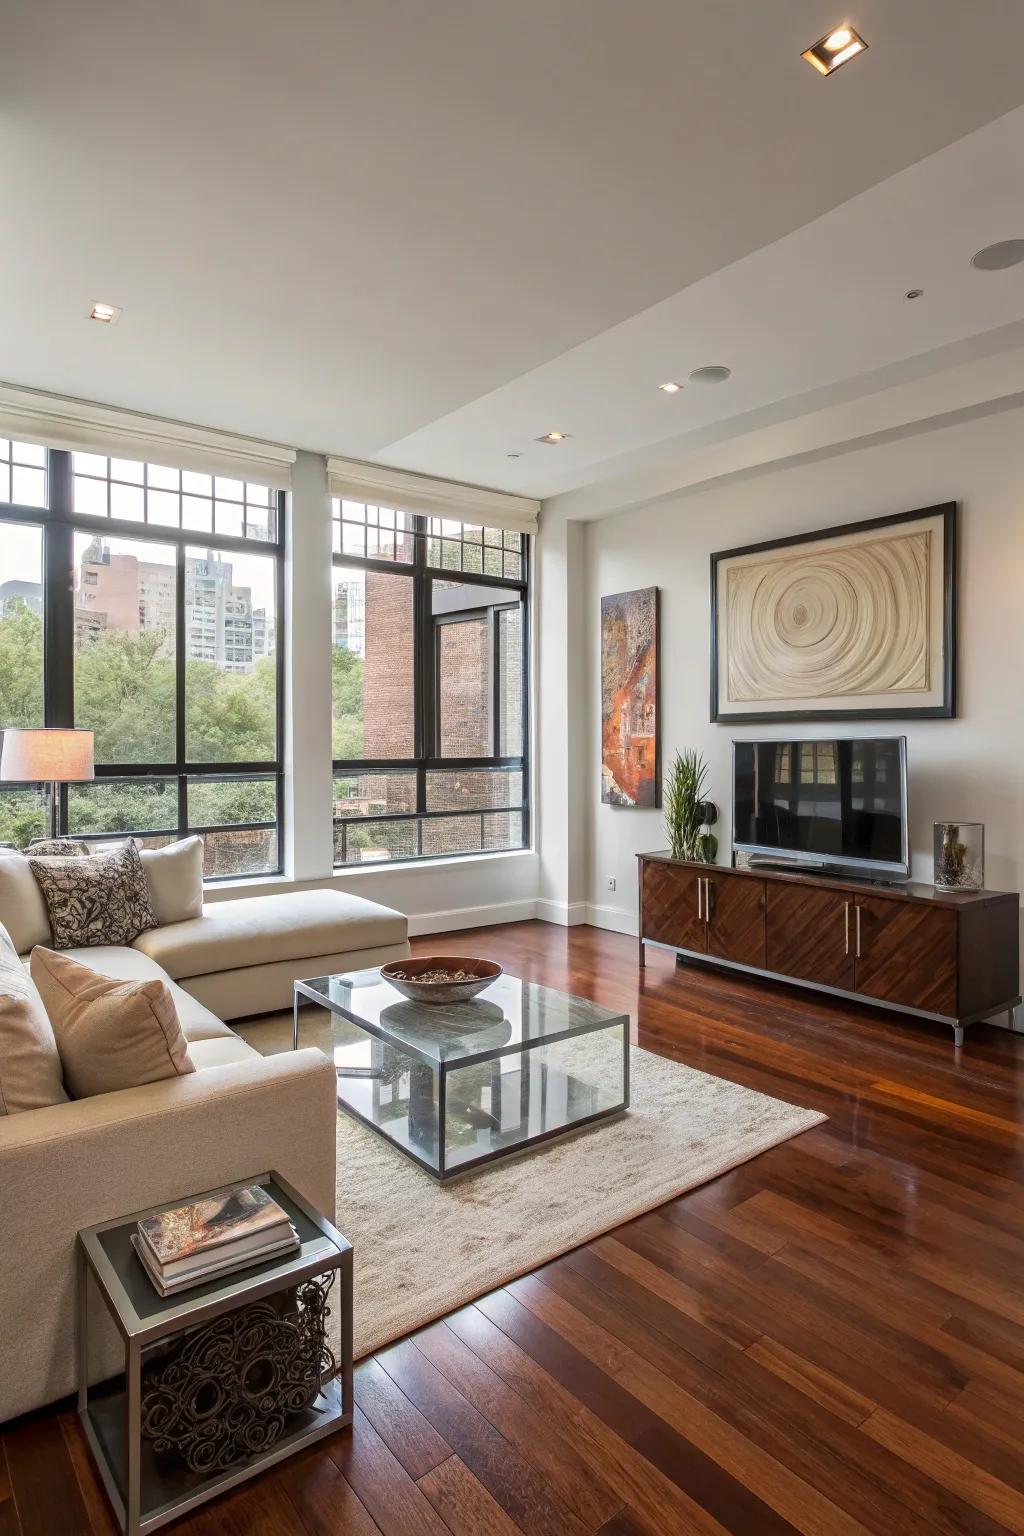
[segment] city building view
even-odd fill
[[[394,560],[395,571],[370,568],[356,559],[335,559],[333,613],[336,864],[352,864],[521,846],[523,836],[522,770],[496,766],[427,769],[425,804],[419,804],[416,768],[416,635],[414,585],[411,536],[405,529],[391,530],[386,509],[359,509],[345,502],[342,547],[352,547],[366,520],[364,537],[375,561]],[[475,579],[461,580],[432,576],[429,585],[430,630],[422,665],[434,692],[435,739],[423,744],[423,756],[434,759],[488,759],[522,754],[522,613],[519,593]],[[476,556],[476,570],[483,564],[485,530],[477,529],[478,544],[451,541],[447,564],[460,570]],[[441,539],[431,539],[430,559],[441,557]],[[375,763],[373,770],[357,771],[359,758]]]
[[[96,536],[85,545],[78,564],[75,598],[75,643],[109,630],[131,633],[163,633],[165,654],[173,654],[175,632],[176,572],[173,560],[149,560],[113,549],[109,540]],[[186,659],[211,662],[227,672],[247,674],[259,658],[273,655],[275,648],[274,624],[264,608],[254,606],[251,587],[234,583],[232,561],[211,550],[201,557],[185,556]]]

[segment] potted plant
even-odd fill
[[[676,753],[666,779],[664,798],[664,816],[671,857],[676,859],[712,863],[717,853],[717,838],[706,829],[717,819],[717,809],[714,803],[705,799],[707,765],[700,753],[689,750]]]

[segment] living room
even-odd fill
[[[999,0],[747,5],[354,3],[270,7],[41,2],[6,15],[3,76],[6,298],[0,353],[0,1302],[0,1534],[126,1531],[624,1535],[1024,1531],[1021,1155],[1020,790],[1024,432],[1024,14]]]

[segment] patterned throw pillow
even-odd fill
[[[89,855],[89,846],[85,841],[69,838],[56,838],[52,839],[39,839],[30,844],[28,852],[30,857],[84,857]]]
[[[139,852],[132,841],[112,852],[84,857],[42,859],[29,856],[31,871],[44,895],[49,914],[54,948],[63,949],[88,946],[129,944],[141,933],[157,925]]]

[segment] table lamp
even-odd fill
[[[62,783],[81,782],[94,779],[94,733],[90,730],[54,728],[10,728],[3,731],[0,752],[0,782],[33,783],[49,783],[50,837],[58,837],[58,786]]]

